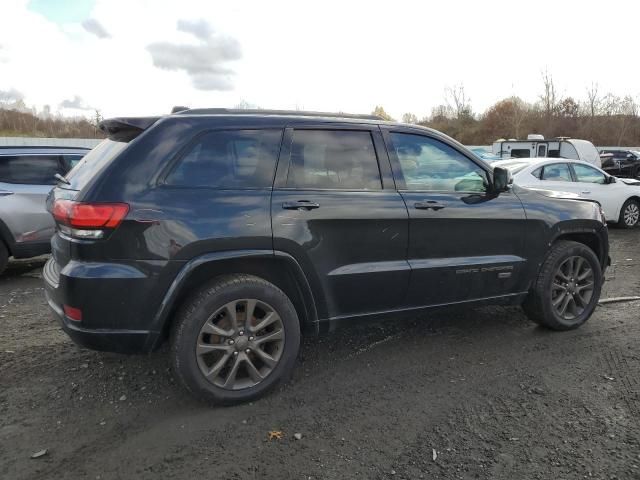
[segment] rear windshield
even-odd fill
[[[105,168],[129,143],[123,142],[119,142],[107,139],[99,144],[80,160],[69,172],[66,177],[72,185],[58,184],[62,188],[71,188],[77,190],[81,190],[91,179]]]
[[[515,161],[517,162],[505,162],[500,164],[499,166],[505,168],[506,168],[513,174],[515,174],[521,171],[532,163],[528,162],[519,162]]]

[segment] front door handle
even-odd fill
[[[14,194],[14,192],[6,190],[0,190],[0,196],[6,196]]]
[[[591,194],[591,191],[581,191],[581,194]]]
[[[317,203],[305,200],[298,200],[300,201],[285,202],[281,205],[283,209],[292,210],[305,210],[309,211],[310,210],[319,208],[321,206]]]
[[[413,206],[417,209],[421,209],[425,210],[432,209],[435,211],[443,209],[447,206],[446,205],[436,201],[431,200],[427,201],[416,202]]]

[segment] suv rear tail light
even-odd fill
[[[61,199],[57,199],[53,206],[52,213],[55,220],[59,223],[61,231],[66,234],[74,237],[83,238],[102,238],[104,235],[104,228],[111,229],[118,227],[129,211],[129,205],[125,203],[85,203]]]

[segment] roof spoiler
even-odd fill
[[[161,117],[121,117],[103,120],[99,125],[100,130],[106,134],[108,138],[115,141],[128,142],[137,137],[138,135],[158,121]]]

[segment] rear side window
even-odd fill
[[[544,166],[541,179],[547,181],[560,181],[571,182],[572,180],[571,174],[568,165],[564,163],[558,163]]]
[[[79,161],[73,167],[66,176],[71,184],[69,188],[80,190],[95,176],[104,170],[116,156],[128,146],[128,143],[115,141],[107,139],[99,144],[94,148]],[[67,186],[60,184],[61,188]]]
[[[79,155],[69,154],[67,155],[63,155],[65,162],[69,167],[70,170],[72,168],[82,160],[83,156],[84,155]]]
[[[0,157],[0,181],[8,183],[19,184],[48,185],[55,185],[57,182],[54,177],[56,173],[62,173],[61,170],[59,155],[26,155],[22,156],[10,156]]]
[[[371,135],[369,131],[319,130],[295,130],[293,138],[290,166],[286,185],[290,188],[364,190],[381,190],[381,179],[374,147]]]
[[[267,188],[272,186],[276,163],[283,130],[225,130],[210,132],[198,138],[165,179],[165,184],[173,186],[204,187],[223,189]]]

